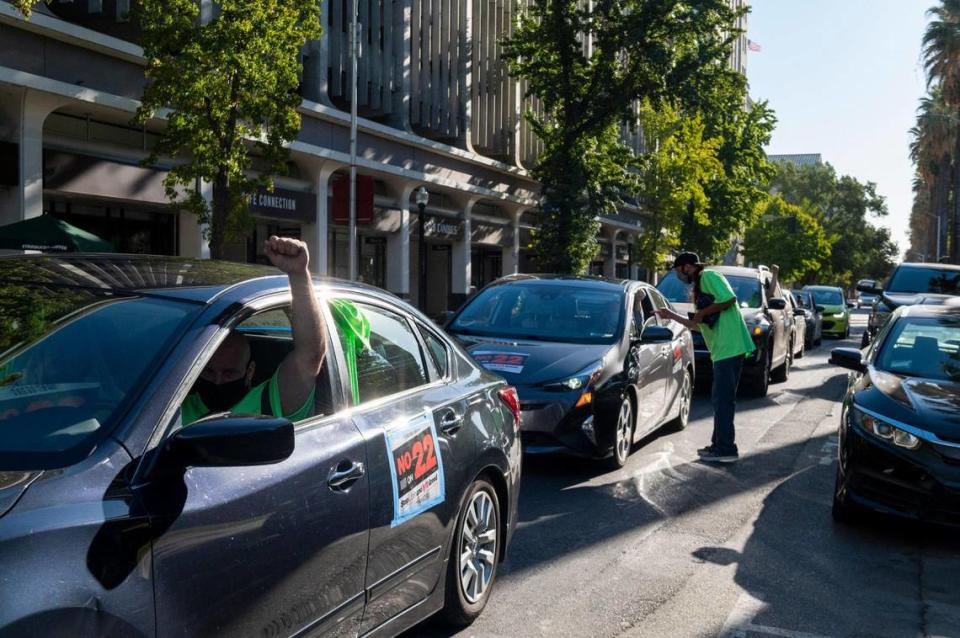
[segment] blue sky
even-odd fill
[[[747,37],[763,46],[761,52],[748,53],[747,74],[753,99],[768,99],[779,120],[767,153],[819,153],[841,173],[877,183],[879,193],[886,197],[890,215],[876,222],[891,228],[902,252],[908,247],[908,221],[912,198],[912,167],[908,155],[908,130],[912,126],[918,101],[925,91],[925,78],[920,58],[922,34],[926,24],[925,12],[935,0],[752,0]]]

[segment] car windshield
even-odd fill
[[[844,305],[843,295],[839,290],[833,289],[811,289],[810,291],[813,295],[818,305]]]
[[[673,303],[692,303],[691,296],[691,286],[682,282],[674,271],[670,271],[660,279],[656,287],[667,300]]]
[[[100,440],[116,425],[180,327],[196,306],[192,304],[72,288],[3,284],[0,288],[0,388],[0,471],[62,468],[86,457]]]
[[[808,310],[813,310],[813,305],[811,301],[811,297],[806,293],[795,291],[794,290],[793,294],[798,306]]]
[[[875,368],[893,373],[939,380],[960,381],[960,315],[932,318],[901,318],[891,328],[890,335],[884,340],[875,362]]]
[[[886,288],[886,292],[897,293],[927,293],[960,295],[960,271],[951,271],[934,268],[900,267],[893,275]]]
[[[487,288],[470,301],[449,328],[451,332],[477,336],[511,338],[587,344],[611,344],[622,334],[624,291],[572,284],[568,285],[549,282],[515,282]]]

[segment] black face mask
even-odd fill
[[[195,383],[194,388],[206,407],[213,413],[224,412],[228,411],[241,401],[249,390],[246,377],[218,385],[210,381],[201,378]]]
[[[693,278],[685,273],[678,271],[677,274],[679,280],[685,284],[689,284],[693,283]]]

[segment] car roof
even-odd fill
[[[807,290],[840,290],[842,293],[842,288],[838,286],[822,285],[807,285],[802,289]]]
[[[254,297],[288,287],[287,276],[273,267],[235,262],[148,255],[71,253],[59,255],[41,254],[0,257],[0,287],[11,283],[94,289],[108,291],[141,293],[181,300],[208,303],[222,297],[239,300]],[[384,292],[373,287],[335,279],[314,277],[314,282],[332,284],[339,288]]]
[[[933,317],[939,317],[945,315],[954,315],[960,318],[960,296],[946,300],[943,304],[919,304],[904,306],[898,308],[901,317],[912,317],[916,318]]]
[[[948,271],[960,272],[960,265],[924,262],[903,262],[896,267],[901,268],[917,268],[932,269]]]
[[[708,266],[707,269],[715,271],[725,275],[752,277],[758,277],[762,274],[769,272],[766,268],[756,268],[737,266]]]
[[[560,275],[556,274],[515,274],[502,277],[488,285],[494,286],[517,283],[535,283],[539,285],[572,285],[584,287],[625,289],[634,284],[650,285],[643,282],[626,279],[613,279],[594,276]]]

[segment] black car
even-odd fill
[[[624,466],[634,442],[672,420],[680,429],[688,423],[694,378],[692,341],[689,331],[675,321],[658,319],[653,310],[671,306],[652,286],[639,282],[577,277],[517,275],[497,280],[476,294],[445,326],[483,366],[505,377],[518,390],[522,412],[522,436],[527,452],[567,452],[595,458],[609,458],[615,467]]]
[[[791,312],[787,312],[787,302],[784,298],[770,271],[765,267],[753,268],[719,266],[709,268],[725,276],[737,297],[738,305],[756,347],[753,354],[745,358],[740,385],[741,392],[761,397],[766,396],[771,378],[775,381],[784,381],[788,378],[795,348],[793,341],[794,329],[794,318]],[[656,288],[682,312],[691,313],[696,309],[691,301],[691,286],[683,284],[672,270],[661,278]],[[693,332],[697,379],[705,381],[712,378],[712,362],[702,335],[698,332]]]
[[[290,636],[395,635],[442,609],[457,623],[470,622],[485,604],[516,522],[520,475],[519,404],[514,390],[484,369],[415,309],[378,289],[331,280],[314,282],[321,299],[350,307],[370,325],[359,355],[350,360],[339,325],[323,303],[321,309],[331,340],[309,417],[295,423],[274,417],[221,413],[182,426],[181,405],[210,356],[233,329],[247,334],[258,378],[268,378],[292,345],[289,280],[272,269],[220,262],[141,256],[0,257],[0,625],[1,636]]]
[[[798,304],[803,309],[806,327],[804,337],[808,348],[819,346],[822,341],[822,318],[824,307],[820,305],[816,304],[814,296],[810,291],[798,290],[793,290],[792,293]]]
[[[877,295],[871,305],[867,328],[862,336],[861,347],[866,347],[883,326],[891,313],[899,307],[920,304],[939,304],[952,297],[960,296],[960,266],[934,263],[902,263],[895,269],[884,287],[872,285],[868,281],[858,284],[857,290],[862,293]]]
[[[842,347],[832,352],[831,362],[852,370],[843,404],[840,428],[839,460],[832,515],[839,521],[851,521],[868,510],[960,526],[960,300],[946,305],[903,307],[894,312],[867,352]]]

